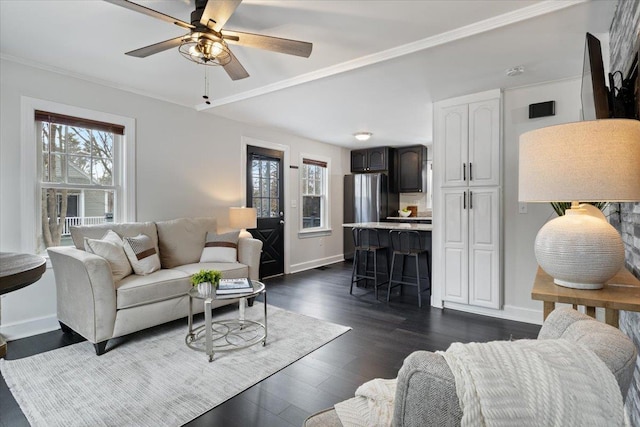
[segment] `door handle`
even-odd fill
[[[463,163],[463,181],[466,181],[466,163]]]
[[[472,209],[473,207],[472,191],[470,191],[469,194],[469,208]]]
[[[469,163],[469,180],[471,181],[473,180],[472,173],[472,163]]]
[[[466,208],[467,202],[466,204],[467,198],[467,193],[468,192],[464,191],[463,202],[463,210],[466,210]]]

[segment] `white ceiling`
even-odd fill
[[[313,51],[309,59],[236,46],[231,48],[252,77],[232,82],[221,68],[209,67],[211,106],[203,110],[204,67],[185,60],[175,48],[143,59],[125,56],[124,52],[185,34],[184,29],[109,3],[96,0],[71,1],[0,0],[0,52],[3,57],[39,66],[201,110],[201,114],[213,114],[351,148],[369,145],[404,145],[431,142],[432,126],[431,114],[433,101],[495,88],[510,88],[578,76],[582,69],[585,31],[606,37],[618,1],[435,0],[298,0],[244,0],[224,28],[313,42]],[[189,22],[194,0],[138,1],[145,6]],[[359,130],[373,132],[373,139],[366,143],[356,142],[351,135]],[[505,77],[505,69],[523,64],[526,73],[516,77]]]

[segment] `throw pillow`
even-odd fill
[[[205,245],[199,262],[237,262],[237,250],[239,234],[239,231],[229,232],[230,233],[219,234],[208,232],[206,238]]]
[[[109,262],[111,268],[114,281],[118,281],[132,274],[132,269],[124,250],[122,242],[119,236],[113,230],[109,230],[102,239],[91,239],[85,238],[85,247],[88,252],[95,254],[104,258]]]
[[[125,252],[136,275],[145,275],[150,274],[160,269],[160,261],[157,250],[151,238],[146,235],[140,234],[134,237],[126,237],[123,239]]]
[[[115,232],[110,229],[101,237],[92,240],[98,240],[107,241],[122,246],[123,244],[122,240],[119,235]],[[84,248],[86,252],[92,252],[87,242],[92,238],[84,237]]]

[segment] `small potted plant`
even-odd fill
[[[220,280],[222,276],[222,272],[215,270],[205,270],[203,269],[193,275],[190,280],[193,286],[196,287],[197,285],[198,292],[202,295],[208,295],[212,293],[212,289],[217,289]]]

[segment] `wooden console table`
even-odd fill
[[[590,317],[595,317],[595,307],[601,307],[605,309],[605,323],[618,328],[619,310],[640,312],[640,281],[636,278],[625,268],[621,269],[614,277],[605,284],[604,288],[597,290],[589,290],[575,289],[559,286],[554,283],[552,278],[539,267],[537,273],[531,295],[532,299],[544,301],[544,320],[554,310],[556,302],[572,304],[575,309],[580,305],[586,306],[586,312]]]

